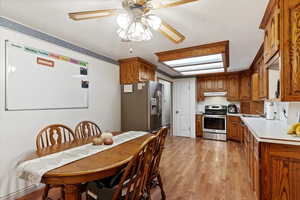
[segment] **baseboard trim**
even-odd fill
[[[0,197],[0,200],[15,200],[22,197],[27,195],[35,191],[43,188],[44,187],[41,183],[40,185],[33,185],[23,189],[7,195],[6,196]]]

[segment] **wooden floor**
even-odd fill
[[[250,188],[246,166],[242,151],[239,144],[234,142],[223,142],[198,139],[195,140],[186,138],[174,137],[168,137],[167,139],[166,146],[161,165],[161,172],[167,197],[167,200],[254,200],[254,195]],[[41,199],[41,192],[37,192],[30,196],[24,197],[18,200],[37,200]],[[152,200],[160,200],[160,192],[158,188],[153,190],[152,195]],[[57,190],[51,192],[51,198],[58,199],[59,194]]]

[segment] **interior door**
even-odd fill
[[[174,136],[192,137],[191,136],[191,105],[192,103],[191,98],[191,94],[190,81],[185,79],[179,79],[181,80],[176,80],[174,83],[174,132]]]

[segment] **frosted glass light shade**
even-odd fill
[[[157,30],[160,28],[162,21],[158,16],[154,15],[150,14],[152,15],[148,15],[144,18],[146,18],[147,25],[148,24],[152,29]]]
[[[133,22],[126,28],[128,29],[121,29],[123,28],[118,29],[117,33],[119,36],[121,38],[126,41],[144,41],[149,40],[152,38],[152,34],[150,30],[145,25],[140,22]]]
[[[131,20],[128,14],[122,14],[118,15],[117,20],[117,24],[121,27],[119,28],[126,29],[130,24]]]

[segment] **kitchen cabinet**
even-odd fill
[[[203,115],[201,115],[197,114],[196,117],[196,137],[202,137],[203,135],[203,128],[202,123]]]
[[[251,85],[252,95],[252,101],[257,101],[261,100],[259,98],[259,74],[257,73],[253,73],[252,76],[251,84],[252,86]]]
[[[299,24],[300,22],[300,0],[280,0],[280,27],[281,31],[280,40],[280,53],[281,65],[280,88],[280,96],[282,101],[300,101],[300,58],[300,42],[299,44],[300,32]]]
[[[268,72],[267,67],[264,63],[263,60],[263,56],[258,63],[259,67],[259,77],[258,75],[259,83],[259,99],[263,100],[268,99]]]
[[[264,114],[264,102],[262,101],[242,101],[240,104],[240,112],[244,114],[255,114],[257,115]]]
[[[223,77],[214,77],[204,78],[204,91],[207,92],[221,92],[226,91],[226,78],[222,76]]]
[[[214,80],[215,90],[215,91],[219,91],[221,92],[226,91],[226,77],[218,77]]]
[[[259,142],[251,132],[246,125],[241,125],[243,134],[242,147],[246,162],[247,169],[249,176],[249,182],[257,200],[280,200],[284,199],[289,200],[298,200],[300,196],[300,153],[299,155],[300,146],[284,144],[279,144],[263,142]]]
[[[300,146],[289,145],[281,144],[276,144],[264,143],[261,147],[261,159],[262,169],[261,180],[263,188],[261,188],[262,196],[261,196],[263,200],[278,200],[276,199],[298,200],[300,196],[300,160],[300,156],[299,152],[300,150]]]
[[[120,68],[120,83],[123,84],[130,84],[142,82],[151,81],[155,81],[155,72],[156,68],[154,65],[143,59],[138,57],[137,57],[132,58],[119,60]]]
[[[235,75],[231,75],[227,77],[227,100],[230,101],[239,101],[240,97],[239,92],[239,87],[240,89],[239,84],[240,86],[239,79],[239,75],[237,74]]]
[[[203,101],[204,99],[204,92],[225,92],[226,90],[226,77],[224,76],[220,77],[208,77],[204,78],[198,77],[197,80],[197,101]]]
[[[300,58],[300,45],[299,41],[300,35],[299,27],[300,15],[300,0],[270,0],[268,5],[260,27],[265,31],[264,48],[264,62],[268,65],[276,55],[279,55],[279,62],[278,67],[279,77],[277,75],[277,71],[271,66],[272,70],[269,70],[269,95],[267,96],[270,100],[291,101],[300,101]],[[274,95],[274,91],[277,91],[277,80],[280,79],[279,95]],[[276,74],[272,75],[274,71]]]
[[[227,118],[227,136],[229,140],[233,140],[236,141],[241,142],[242,138],[242,132],[241,134],[242,129],[241,125],[241,121],[240,117],[236,116],[232,116],[228,115]]]
[[[280,19],[279,1],[277,0],[271,0],[269,6],[270,13],[266,16],[261,27],[265,31],[264,42],[264,60],[266,64],[278,51],[279,49],[279,39],[280,31],[279,27]]]
[[[241,73],[240,78],[240,100],[244,101],[251,100],[251,76],[249,72],[243,72],[245,73]]]
[[[205,96],[204,98],[205,83],[205,80],[198,78],[197,81],[197,100],[198,102],[203,101],[204,101]]]

